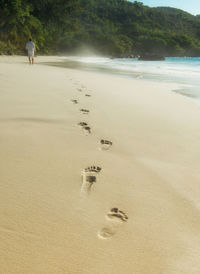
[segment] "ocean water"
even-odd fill
[[[115,59],[99,57],[63,57],[63,60],[66,64],[66,66],[73,67],[75,66],[81,69],[92,70],[96,70],[108,73],[120,74],[124,76],[136,78],[157,80],[156,81],[170,82],[178,84],[179,88],[173,91],[192,98],[200,103],[200,57],[170,57],[165,59],[165,61],[140,61],[135,58],[115,58]]]

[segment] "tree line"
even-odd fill
[[[200,56],[200,16],[194,16],[181,10],[173,8],[151,8],[136,1],[134,3],[124,0],[44,0],[40,1],[36,0],[0,0],[0,54],[23,54],[26,41],[30,36],[36,43],[38,52],[42,54],[72,54],[89,49],[99,54],[116,57],[122,57],[142,55],[147,53],[152,54],[159,54],[165,56]]]

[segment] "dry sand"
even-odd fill
[[[200,105],[181,95],[171,92],[173,85],[132,79],[97,73],[39,65],[29,66],[25,57],[0,57],[0,244],[0,274],[167,274],[200,274],[200,155]],[[53,57],[38,57],[38,61],[60,59]],[[87,126],[78,126],[79,122],[86,122]],[[91,111],[85,113],[81,109]]]

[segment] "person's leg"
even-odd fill
[[[29,64],[31,64],[31,57],[29,55],[28,60],[29,58]]]
[[[34,58],[32,58],[32,64],[34,64]]]

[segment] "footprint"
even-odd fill
[[[105,227],[102,228],[98,233],[98,237],[101,239],[107,239],[113,237],[117,232],[120,227],[124,223],[128,221],[128,216],[122,211],[117,208],[112,208],[108,213],[106,216],[107,221]]]
[[[97,166],[90,166],[92,167],[85,168],[82,173],[82,181],[81,194],[85,195],[89,195],[89,194],[94,183],[96,182],[98,173],[101,171],[101,168]]]
[[[89,125],[85,122],[81,122],[77,124],[83,127],[84,126],[85,126]]]
[[[85,94],[86,97],[91,97],[91,95],[89,94]]]
[[[80,126],[81,126],[85,134],[87,135],[91,134],[91,129],[87,123],[85,122],[81,122],[77,124]]]
[[[112,208],[108,214],[107,215],[107,216],[109,219],[118,218],[122,221],[125,222],[127,222],[128,218],[128,216],[122,211],[117,208]]]
[[[84,126],[83,129],[84,133],[87,135],[91,134],[91,128],[88,126]]]
[[[77,91],[82,92],[83,91],[82,88],[78,88]]]
[[[90,111],[86,109],[80,109],[80,111],[84,114],[88,114]]]
[[[111,147],[113,143],[111,141],[102,139],[100,141],[102,151],[103,150],[107,150]]]
[[[70,100],[75,104],[78,104],[78,100],[74,99]]]

